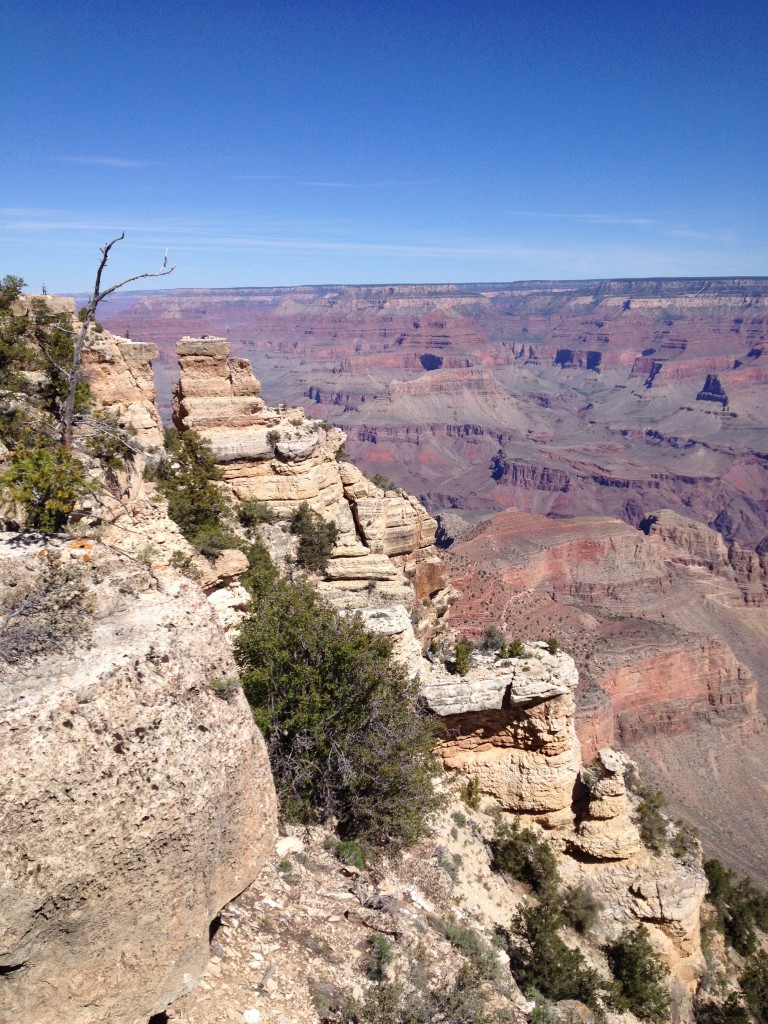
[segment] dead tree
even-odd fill
[[[165,276],[173,272],[175,267],[167,268],[167,250],[160,271],[142,273],[128,278],[102,291],[101,279],[113,245],[125,238],[124,230],[120,236],[114,239],[101,248],[102,257],[98,267],[93,293],[82,312],[82,324],[75,338],[72,360],[69,370],[68,388],[61,419],[61,444],[71,450],[73,435],[75,402],[77,385],[79,381],[82,353],[91,323],[95,323],[97,307],[107,296],[131,282],[145,278]]]

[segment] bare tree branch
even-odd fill
[[[102,257],[98,266],[93,294],[85,307],[85,314],[82,320],[82,325],[75,339],[73,356],[70,370],[67,395],[62,414],[61,429],[61,440],[64,447],[71,450],[73,434],[74,413],[77,385],[80,378],[80,366],[83,348],[87,338],[90,324],[95,321],[97,307],[106,297],[129,283],[145,278],[166,276],[174,271],[175,267],[167,268],[167,252],[164,257],[161,269],[157,272],[147,272],[129,277],[102,291],[101,281],[112,247],[125,238],[125,231],[101,248]]]

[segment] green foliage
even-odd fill
[[[526,883],[536,892],[543,896],[554,894],[559,884],[559,874],[555,856],[549,844],[529,828],[521,829],[519,822],[516,818],[511,825],[504,823],[498,826],[491,845],[494,869]]]
[[[768,931],[768,896],[756,887],[748,877],[739,878],[733,871],[725,868],[718,859],[704,861],[704,868],[709,884],[709,899],[717,913],[717,926],[724,934],[727,942],[742,956],[748,956],[755,950],[757,943],[755,927]]]
[[[83,467],[68,449],[53,446],[42,437],[30,447],[20,446],[11,452],[7,470],[0,477],[0,497],[23,507],[26,528],[53,535],[63,529],[77,501],[88,493],[90,489]]]
[[[499,652],[505,648],[505,638],[503,633],[495,626],[490,626],[485,631],[478,648],[484,653]]]
[[[461,638],[456,644],[453,663],[449,667],[453,673],[463,677],[468,673],[470,666],[470,655],[473,649],[473,643],[467,638]]]
[[[521,638],[514,638],[506,647],[501,649],[499,653],[500,658],[522,658],[525,654],[525,646]]]
[[[180,549],[177,549],[172,552],[169,562],[171,566],[190,579],[198,581],[202,575],[200,570],[196,564],[192,555]]]
[[[8,581],[14,583],[1,595],[3,613],[0,617],[0,657],[10,664],[20,664],[35,657],[65,650],[76,641],[82,644],[90,634],[94,602],[84,566],[73,561],[64,561],[58,553],[46,552],[39,569],[30,581],[26,568],[21,579]]]
[[[695,1018],[696,1024],[751,1024],[751,1019],[747,1011],[741,1003],[736,993],[731,993],[723,1003],[717,1003],[713,1001],[697,1002],[695,1006]]]
[[[320,573],[324,571],[338,536],[338,526],[332,522],[326,522],[310,508],[306,502],[302,502],[294,512],[290,522],[291,532],[298,537],[297,563],[304,568]]]
[[[115,471],[125,469],[127,461],[132,452],[130,440],[135,434],[135,430],[121,426],[113,415],[103,410],[96,410],[89,419],[86,431],[85,447],[89,455],[100,462],[103,467]]]
[[[742,973],[739,978],[739,983],[747,1006],[757,1024],[768,1024],[768,954],[764,949],[760,949],[748,960]]]
[[[365,854],[359,844],[350,840],[340,840],[330,837],[325,841],[325,847],[333,852],[338,858],[343,863],[354,867],[361,871],[365,870],[366,866]]]
[[[383,490],[393,489],[395,486],[391,480],[382,474],[376,472],[372,479],[372,483],[377,487]]]
[[[342,443],[335,453],[335,462],[343,462],[348,461],[348,453],[344,444]]]
[[[461,790],[461,797],[468,807],[474,810],[480,809],[481,795],[479,779],[474,775]]]
[[[215,694],[228,702],[233,700],[240,688],[240,683],[238,678],[229,678],[223,680],[215,679],[211,681],[210,686],[212,690]]]
[[[21,278],[6,274],[0,281],[0,380],[4,389],[12,389],[18,386],[18,372],[26,368],[33,361],[33,354],[28,344],[29,321],[25,318],[14,315],[11,311],[11,306],[18,298],[25,283]]]
[[[365,971],[369,979],[379,982],[384,980],[387,970],[393,959],[393,953],[391,944],[385,935],[378,933],[374,933],[369,937],[368,941],[371,948],[370,955],[365,965]]]
[[[594,895],[590,887],[584,883],[566,888],[562,893],[562,902],[561,913],[563,921],[580,934],[587,934],[594,923],[601,905]]]
[[[682,821],[678,821],[674,823],[676,830],[672,842],[672,855],[688,863],[698,863],[700,855],[700,845],[696,829]]]
[[[238,508],[238,517],[241,525],[247,528],[252,528],[258,525],[265,524],[274,524],[277,520],[277,514],[264,502],[256,500],[244,500]]]
[[[559,642],[554,636],[550,636],[547,641],[547,647],[550,654],[552,655],[556,654],[559,648]]]
[[[292,862],[288,859],[282,859],[279,864],[279,869],[281,873],[285,874],[289,874],[293,871],[293,866]]]
[[[666,804],[666,799],[662,791],[644,788],[639,790],[640,800],[635,813],[635,819],[643,844],[657,856],[661,854],[667,847],[667,837],[668,821],[660,811]]]
[[[358,616],[344,617],[325,604],[306,581],[285,579],[258,567],[244,578],[254,596],[252,613],[242,626],[235,646],[243,686],[257,722],[266,737],[283,811],[290,819],[308,821],[337,819],[341,837],[378,844],[409,845],[423,834],[427,816],[438,805],[432,782],[437,769],[432,750],[433,731],[419,704],[418,687],[391,658],[391,642],[383,636],[368,633]]]
[[[443,922],[442,929],[447,939],[466,958],[473,973],[479,981],[491,981],[497,979],[499,972],[499,963],[498,958],[492,947],[480,937],[474,929],[460,925],[451,919]]]
[[[662,1024],[669,1019],[669,995],[666,984],[669,972],[653,949],[646,929],[642,926],[634,930],[626,929],[615,942],[608,945],[605,950],[615,981],[610,1000],[613,1007],[619,1012],[630,1011],[640,1019]]]
[[[176,522],[185,538],[202,553],[213,558],[226,548],[238,547],[242,544],[225,524],[232,511],[228,499],[215,483],[222,476],[209,445],[194,431],[180,432],[173,428],[165,432],[165,445],[167,456],[150,476],[168,502],[169,517]]]
[[[508,949],[512,973],[519,986],[526,992],[537,990],[547,998],[556,1001],[564,999],[576,999],[596,1009],[596,993],[604,986],[596,972],[588,967],[580,951],[570,949],[558,935],[558,915],[548,904],[536,907],[524,907],[514,918],[511,931],[518,941],[510,942]]]

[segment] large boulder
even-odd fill
[[[274,846],[276,802],[265,748],[241,692],[224,682],[236,674],[232,657],[211,605],[197,586],[167,569],[150,569],[97,543],[78,541],[58,547],[62,567],[77,565],[76,585],[83,589],[90,617],[67,636],[52,623],[48,647],[32,662],[13,655],[0,683],[0,769],[3,785],[0,819],[0,1021],[4,1024],[134,1024],[160,1012],[198,981],[209,959],[209,926],[222,907],[252,881]],[[0,545],[0,587],[7,606],[21,586],[32,593],[39,582],[40,551],[19,555],[11,543]]]

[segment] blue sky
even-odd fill
[[[166,246],[177,269],[163,287],[269,286],[308,283],[503,281],[537,278],[768,274],[768,3],[742,3],[566,0],[391,2],[238,0],[111,3],[2,0],[0,32],[6,42],[0,76],[0,273],[21,274],[34,290],[84,290],[91,284],[100,244],[126,229],[109,269],[118,276],[158,267]]]

